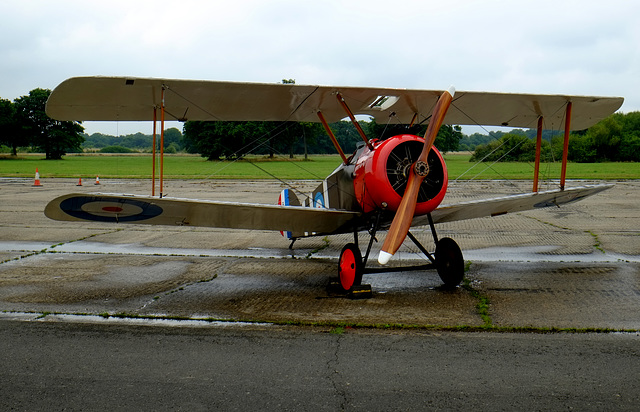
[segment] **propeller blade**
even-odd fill
[[[411,168],[404,194],[395,215],[378,257],[378,262],[383,265],[386,264],[399,248],[406,237],[413,219],[420,187],[429,170],[426,161],[445,116],[456,90],[452,87],[441,95],[433,110],[431,120],[427,128],[423,149],[418,159]]]
[[[433,110],[431,119],[425,134],[425,143],[422,151],[418,159],[418,161],[426,162],[428,155],[440,129],[449,107],[453,99],[455,93],[455,89],[453,86],[442,94]]]

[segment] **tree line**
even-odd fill
[[[289,156],[313,154],[334,154],[335,150],[324,128],[319,123],[275,122],[211,122],[189,121],[184,124],[182,133],[178,128],[165,129],[164,148],[167,153],[181,152],[198,153],[209,160],[234,159],[250,154],[270,156]],[[45,106],[51,90],[37,88],[13,101],[0,98],[0,143],[6,151],[16,155],[19,147],[46,153],[46,159],[60,159],[64,154],[89,150],[108,152],[152,151],[152,136],[139,133],[116,137],[97,133],[86,135],[80,122],[58,121],[48,118],[45,113]],[[640,161],[640,111],[625,114],[615,113],[588,129],[572,133],[569,142],[568,160],[580,162],[621,161]],[[440,131],[434,145],[444,152],[464,150],[474,152],[471,161],[533,161],[535,154],[536,130],[515,129],[507,133],[494,131],[488,135],[477,133],[470,135],[463,134],[460,127],[445,125]],[[384,139],[391,136],[405,133],[423,135],[427,125],[379,124],[372,120],[358,122],[366,135],[372,138]],[[357,131],[350,122],[340,121],[330,125],[340,145],[347,154],[352,153],[361,139]],[[559,159],[562,155],[563,137],[560,132],[543,130],[542,158],[549,161]]]
[[[277,122],[212,122],[190,121],[183,126],[184,134],[176,128],[167,129],[164,134],[165,152],[170,153],[183,152],[200,154],[210,160],[230,160],[250,154],[270,156],[287,156],[292,158],[296,155],[313,154],[334,154],[336,151],[324,129],[319,123]],[[118,137],[99,133],[89,135],[83,134],[84,140],[82,146],[83,150],[113,153],[140,152],[151,151],[153,136],[140,133],[130,134]],[[345,153],[352,153],[361,138],[351,122],[341,121],[329,125]],[[406,126],[381,126],[373,122],[361,121],[360,125],[367,135],[383,138],[402,133],[424,133],[426,126],[419,126],[410,129]],[[437,144],[442,151],[456,151],[462,135],[460,126],[445,126],[441,129]]]
[[[106,135],[101,133],[94,133],[90,135],[83,134],[84,140],[82,144],[82,149],[86,151],[93,151],[107,153],[151,152],[153,147],[153,136],[138,132],[138,133],[119,136]],[[184,151],[184,145],[182,132],[176,128],[170,128],[165,130],[164,135],[164,153],[176,153]],[[156,145],[159,149],[160,139],[160,134],[156,135]]]
[[[296,155],[317,154],[335,154],[336,150],[322,125],[318,123],[299,122],[211,122],[192,121],[185,123],[184,130],[185,148],[189,151],[200,154],[210,160],[233,159],[249,154],[256,154],[272,157],[278,155],[292,158]],[[373,121],[361,121],[359,124],[366,136],[383,139],[401,133],[423,134],[427,126],[409,127],[405,125],[380,125]],[[341,121],[329,125],[343,151],[347,154],[354,152],[358,143],[363,140],[351,122]],[[457,150],[457,145],[462,135],[460,126],[443,126],[436,144],[444,151]]]
[[[615,113],[588,129],[571,133],[569,138],[568,155],[568,161],[583,163],[604,162],[608,161],[619,162],[640,162],[640,112],[631,112],[626,114]],[[514,161],[529,162],[534,160],[536,147],[536,130],[531,129],[525,130],[515,129],[508,133],[492,133],[493,140],[475,147],[473,155],[470,161]],[[542,138],[541,151],[541,158],[547,161],[553,161],[561,159],[564,145],[564,133],[557,131],[544,131]]]

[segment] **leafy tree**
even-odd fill
[[[153,137],[149,135],[146,135],[140,132],[137,133],[126,135],[119,138],[115,138],[116,144],[127,148],[146,149],[152,148],[153,144]],[[158,144],[160,139],[158,134],[157,140]]]
[[[218,160],[222,157],[231,158],[237,156],[237,150],[240,150],[244,145],[244,136],[238,133],[238,122],[219,122],[189,121],[184,124],[184,141],[189,150],[193,150],[209,160]]]
[[[640,161],[640,112],[632,112],[627,114],[616,113],[608,117],[586,130],[572,132],[569,138],[568,160],[576,162],[629,161]],[[524,131],[519,129],[515,129],[507,135],[497,132],[493,135],[502,137],[498,140],[477,146],[471,161],[482,160],[495,161],[499,159],[503,161],[532,161],[535,156],[535,140],[536,130],[531,129]],[[564,138],[562,131],[543,131],[542,157],[558,159],[562,157]],[[462,140],[478,137],[477,133]]]
[[[177,151],[181,150],[182,146],[182,142],[183,138],[182,133],[179,129],[175,128],[169,128],[164,131],[164,142],[165,150],[171,146]]]
[[[474,150],[479,145],[487,144],[496,138],[491,135],[487,135],[479,133],[474,133],[470,135],[464,135],[462,139],[460,140],[459,145],[459,150],[463,150],[470,151]]]
[[[83,144],[83,148],[103,148],[109,146],[118,146],[130,149],[141,150],[151,150],[153,143],[153,136],[138,132],[138,133],[126,135],[119,137],[97,133],[90,135],[84,135],[85,140]],[[173,151],[177,152],[183,149],[184,142],[182,134],[178,128],[170,128],[165,130],[164,137],[165,152],[171,146]],[[159,147],[160,136],[156,135],[157,140],[156,145]]]
[[[633,112],[626,114],[616,113],[604,119],[585,131],[572,133],[569,142],[568,158],[572,161],[579,162],[624,161],[640,161],[640,112]],[[561,138],[554,140],[556,153],[560,155],[562,151]]]
[[[52,91],[38,88],[31,91],[28,96],[23,96],[15,100],[18,128],[34,147],[45,152],[47,159],[59,159],[69,151],[80,151],[84,139],[81,134],[84,129],[78,122],[64,121],[57,121],[48,117],[45,112],[46,101]]]
[[[173,142],[170,144],[164,149],[164,153],[167,154],[173,154],[178,153],[179,149],[180,149],[178,145],[174,142]]]
[[[183,126],[183,132],[182,145],[184,150],[188,153],[195,154],[200,153],[204,157],[208,157],[203,154],[200,150],[199,141],[200,137],[199,137],[203,127],[201,124],[203,122],[191,121],[186,121]]]
[[[107,146],[103,148],[98,152],[102,153],[131,153],[135,152],[131,149],[125,147],[114,145],[116,146]]]
[[[6,99],[0,99],[0,143],[10,147],[13,155],[17,155],[17,148],[20,146],[27,146],[28,142],[23,134],[20,133],[17,122],[16,109],[14,103]]]
[[[469,161],[487,161],[491,162],[500,161],[522,161],[527,162],[535,160],[535,142],[522,134],[507,134],[498,139],[486,144],[477,146],[474,153]],[[547,157],[550,151],[550,144],[544,140],[541,147],[542,153],[541,157]]]
[[[240,157],[248,153],[261,154],[267,154],[270,158],[274,157],[276,151],[281,152],[282,148],[278,140],[287,136],[287,130],[286,123],[269,122],[261,121],[248,121],[246,122],[234,122],[231,136],[233,140],[232,144],[227,143],[226,146],[233,149],[231,154],[226,157]]]
[[[567,159],[571,161],[580,162],[594,162],[597,158],[597,152],[590,139],[583,134],[571,134],[569,140]],[[557,159],[561,159],[563,154],[564,146],[564,136],[556,136],[552,141],[554,156]]]
[[[302,142],[303,137],[309,137],[311,141],[315,140],[315,136],[321,132],[321,126],[313,123],[281,122],[261,122],[257,121],[241,122],[204,122],[190,121],[184,124],[183,142],[187,151],[199,153],[210,160],[218,160],[222,157],[229,159],[242,156],[249,153],[266,154],[273,158],[276,152],[288,152],[291,158],[296,151],[298,143]]]
[[[441,151],[445,153],[452,151],[456,151],[459,149],[460,141],[463,136],[461,127],[456,125],[455,126],[449,125],[442,125],[435,140],[434,145]]]
[[[293,158],[295,153],[308,153],[308,147],[306,146],[308,143],[313,144],[317,142],[317,137],[323,135],[325,131],[321,124],[309,122],[285,122],[279,126],[285,128],[280,135],[276,137],[276,145],[284,150],[278,150],[284,152],[285,150],[289,153],[289,157]],[[329,140],[328,136],[325,137]]]
[[[117,141],[115,136],[106,135],[99,133],[94,133],[90,136],[86,134],[82,135],[85,139],[83,143],[83,148],[103,148],[108,146],[117,145],[118,141]]]
[[[588,129],[586,136],[584,137],[591,145],[596,154],[598,160],[616,160],[622,138],[622,126],[618,118],[612,116],[607,117],[607,118]]]
[[[614,114],[615,117],[619,117],[623,127],[622,138],[621,145],[619,149],[620,161],[640,161],[640,112],[631,112],[624,115],[622,114]]]

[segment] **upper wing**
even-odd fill
[[[360,215],[354,212],[304,207],[270,205],[164,198],[128,195],[88,194],[68,194],[52,200],[45,208],[45,215],[51,219],[65,221],[92,221],[162,225],[182,225],[242,229],[270,230],[300,232],[314,232],[318,234],[329,234],[338,231]]]
[[[500,215],[528,210],[553,206],[559,206],[580,200],[612,187],[614,185],[593,185],[560,190],[556,190],[533,193],[529,193],[503,197],[463,202],[449,205],[443,205],[431,213],[434,223],[441,223],[461,220]],[[412,226],[427,225],[428,221],[428,216],[420,216],[413,219]]]
[[[154,117],[154,108],[161,108],[163,91],[166,120],[244,121],[297,121],[318,122],[317,112],[321,111],[328,122],[335,122],[347,116],[336,97],[339,92],[355,114],[373,115],[379,123],[386,123],[392,115],[395,123],[409,124],[417,113],[417,122],[427,120],[442,91],[359,87],[347,87],[252,83],[118,77],[77,77],[65,80],[53,90],[47,103],[46,112],[50,117],[60,120],[152,121]],[[444,124],[469,125],[500,125],[514,127],[535,128],[539,117],[544,116],[546,129],[560,129],[564,124],[566,102],[573,103],[571,126],[574,130],[586,129],[614,112],[622,105],[623,97],[598,97],[550,95],[514,94],[457,91],[455,99],[444,120]]]

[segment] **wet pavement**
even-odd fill
[[[54,197],[71,192],[94,192],[150,194],[150,182],[130,180],[101,181],[102,185],[77,187],[74,179],[41,179],[43,187],[33,188],[29,179],[0,179],[0,309],[5,317],[20,313],[114,314],[242,321],[382,325],[386,324],[447,327],[486,326],[525,328],[581,328],[640,330],[640,216],[637,206],[640,200],[640,181],[618,182],[613,189],[562,209],[535,210],[512,215],[443,224],[438,227],[439,237],[450,236],[459,243],[468,262],[467,286],[445,291],[436,272],[365,275],[363,281],[372,285],[374,297],[362,301],[328,296],[326,288],[329,279],[336,276],[338,252],[353,236],[345,235],[298,240],[293,251],[279,233],[201,228],[54,222],[43,215],[44,205]],[[167,181],[165,191],[169,196],[274,203],[283,185],[274,181]],[[444,202],[527,191],[528,181],[514,186],[503,181],[453,183]],[[401,260],[412,263],[424,259],[408,244],[401,251]],[[431,245],[429,228],[412,231],[426,245]],[[303,190],[310,191],[316,182],[290,182]],[[362,234],[361,245],[368,239]]]

